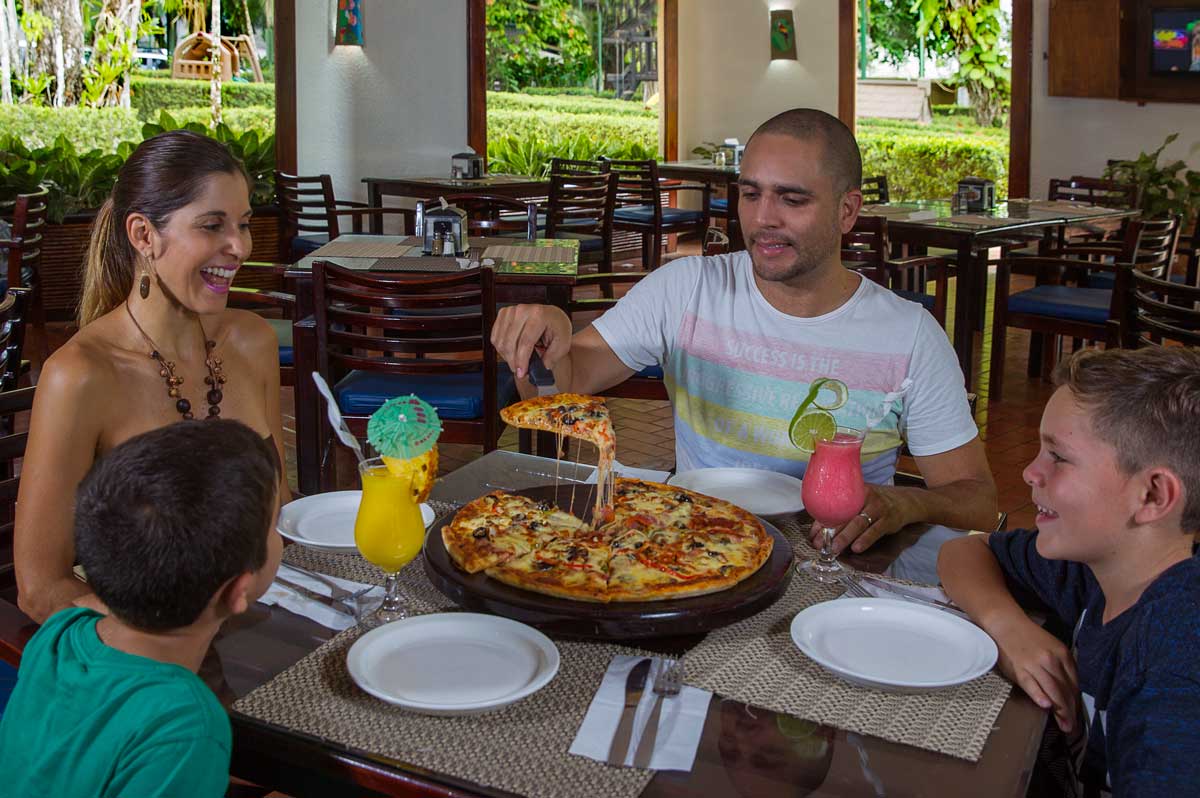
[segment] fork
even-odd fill
[[[307,568],[290,563],[285,563],[287,567],[293,569],[319,581],[330,589],[330,597],[336,600],[344,602],[357,599],[372,589],[374,585],[369,585],[357,591],[351,591],[342,587],[327,575]]]
[[[655,696],[655,702],[633,760],[633,767],[648,768],[653,754],[664,699],[669,699],[679,695],[682,687],[683,672],[681,660],[663,659],[653,685],[653,692]]]
[[[875,597],[854,578],[852,574],[846,573],[840,578],[846,589],[845,593],[851,596],[857,597],[870,598]]]

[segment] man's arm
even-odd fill
[[[871,523],[861,515],[853,519],[840,530],[834,541],[834,552],[839,552],[850,546],[854,552],[864,551],[882,536],[893,533],[912,523],[933,523],[959,529],[991,530],[995,527],[998,509],[996,490],[981,440],[976,439],[941,454],[914,457],[926,484],[926,488],[868,485],[868,497],[862,513],[869,516]]]
[[[500,309],[490,337],[498,354],[513,369],[522,398],[533,396],[537,389],[527,380],[528,364],[533,352],[538,350],[546,367],[554,371],[557,388],[562,392],[593,394],[620,383],[635,373],[620,360],[597,330],[591,325],[573,336],[570,318],[559,308],[546,305],[519,305]]]
[[[989,546],[987,535],[972,535],[946,542],[941,548],[937,564],[939,577],[948,596],[991,636],[999,649],[999,667],[1008,678],[1019,686],[1043,709],[1052,709],[1059,727],[1068,733],[1073,727],[1077,712],[1078,680],[1073,659],[1065,645],[1028,618],[1009,591],[999,562]]]

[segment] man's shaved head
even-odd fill
[[[763,133],[789,136],[802,141],[817,140],[821,145],[824,155],[823,166],[833,179],[834,190],[838,194],[844,194],[847,190],[861,188],[862,176],[862,165],[860,152],[854,136],[844,123],[832,115],[816,109],[799,108],[782,112],[760,125],[750,139]]]

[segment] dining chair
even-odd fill
[[[570,159],[554,157],[550,159],[549,170],[547,177],[551,177],[555,175],[574,176],[587,176],[601,174],[608,171],[608,162],[602,159],[596,160]]]
[[[692,232],[703,242],[708,223],[710,187],[706,184],[687,184],[671,185],[670,191],[701,191],[701,210],[691,210],[673,207],[663,207],[661,201],[662,189],[657,162],[652,159],[640,160],[610,160],[606,162],[616,178],[615,207],[613,213],[613,229],[640,233],[642,241],[642,262],[647,271],[652,271],[661,264],[663,235]]]
[[[32,408],[35,386],[16,389],[0,391],[0,596],[5,600],[15,600],[16,584],[13,551],[13,535],[16,501],[19,484],[19,470],[16,463],[24,456],[28,436],[27,431],[15,432],[15,419],[18,414],[29,412]]]
[[[1117,317],[1108,321],[1110,334],[1109,343],[1122,348],[1139,348],[1149,346],[1177,345],[1200,347],[1200,287],[1162,280],[1133,268],[1119,266],[1116,273],[1115,293],[1121,297]]]
[[[1087,341],[1107,341],[1110,335],[1107,323],[1110,318],[1120,318],[1120,293],[1112,289],[1087,286],[1089,270],[1116,272],[1123,264],[1161,279],[1168,275],[1174,255],[1180,221],[1178,215],[1160,220],[1134,220],[1126,227],[1120,250],[1111,262],[1082,260],[1088,254],[1114,255],[1110,247],[1087,248],[1081,245],[1072,248],[1071,256],[1008,256],[998,264],[995,292],[990,373],[990,399],[999,400],[1002,396],[1007,327],[1031,330],[1031,341],[1028,375],[1048,378],[1053,368],[1063,335]],[[1036,284],[1032,288],[1010,294],[1010,281],[1014,263],[1034,272]]]
[[[285,280],[286,266],[276,264],[247,262],[240,267],[228,296],[228,307],[250,310],[261,316],[271,327],[278,341],[280,377],[281,387],[295,386],[296,376],[293,336],[296,302],[294,294],[289,291]]]
[[[515,381],[507,367],[500,367],[490,337],[496,314],[494,272],[486,267],[453,274],[389,274],[354,271],[319,260],[313,266],[314,316],[296,325],[311,328],[312,335],[299,329],[295,338],[298,370],[304,375],[316,370],[328,383],[353,434],[364,438],[368,417],[388,399],[413,393],[435,407],[443,423],[441,442],[481,445],[486,452],[496,448],[501,426],[498,409],[516,397]],[[319,460],[318,479],[326,490],[334,484],[335,473],[330,430],[321,412],[315,430],[297,433],[315,435]],[[463,309],[458,314],[431,313],[454,308]]]
[[[851,231],[842,236],[841,260],[845,266],[890,289],[900,297],[919,303],[929,311],[943,328],[945,327],[949,277],[954,273],[954,265],[943,257],[927,255],[892,258],[886,217],[860,215]],[[935,294],[926,293],[929,282],[935,283]]]
[[[537,203],[493,195],[464,193],[444,195],[441,199],[467,213],[468,234],[475,236],[521,237],[530,242],[538,237],[539,220]],[[435,201],[418,201],[417,206],[423,210]],[[423,235],[423,231],[414,231],[417,236]]]
[[[890,202],[889,184],[886,175],[862,177],[861,188],[864,204],[880,204]]]
[[[612,246],[613,218],[617,186],[614,173],[606,171],[598,174],[551,174],[546,212],[545,238],[576,238],[580,243],[579,264],[595,263],[600,273],[612,273]]]
[[[43,246],[44,231],[47,219],[49,189],[45,187],[36,192],[17,195],[8,220],[11,232],[8,240],[0,239],[0,255],[7,251],[7,259],[4,277],[0,282],[0,292],[13,288],[23,288],[28,290],[22,311],[23,320],[27,316],[38,333],[38,345],[43,362],[49,355],[46,333],[46,320],[44,304],[40,283],[40,264]]]
[[[351,219],[351,233],[363,234],[363,217],[382,219],[385,214],[398,214],[402,221],[402,232],[406,234],[413,229],[414,210],[408,208],[390,207],[371,207],[362,202],[335,199],[330,175],[299,176],[275,171],[277,200],[284,213],[285,230],[284,239],[288,244],[291,257],[298,260],[339,236],[343,231],[340,221],[344,216]]]

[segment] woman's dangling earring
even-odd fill
[[[149,295],[151,282],[150,277],[150,258],[143,264],[142,275],[139,282],[139,293],[142,299],[147,299]]]

